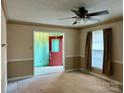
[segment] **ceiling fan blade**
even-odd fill
[[[96,16],[101,15],[108,14],[110,13],[106,10],[103,11],[102,11],[91,13],[87,14],[87,16]]]
[[[77,16],[73,17],[69,17],[65,18],[59,18],[58,20],[70,19],[77,18]]]
[[[81,22],[81,18],[79,18],[77,22],[80,23]]]
[[[75,10],[71,9],[71,11],[75,13],[77,16],[81,16],[81,13],[77,10]]]
[[[82,18],[77,17],[73,24],[71,25],[74,25],[78,23],[80,23],[81,19]]]
[[[73,21],[75,22],[71,25],[73,25],[77,24],[77,21]]]
[[[95,22],[100,22],[101,20],[96,18],[90,17],[88,19]]]

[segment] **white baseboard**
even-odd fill
[[[91,72],[88,71],[82,68],[80,68],[80,70],[88,73],[96,76],[101,78],[115,83],[121,85],[123,85],[123,83],[109,78],[95,73]]]
[[[68,69],[64,71],[67,72],[68,72],[80,70],[79,68],[74,68],[76,69]]]
[[[29,75],[27,76],[23,76],[11,78],[8,78],[8,81],[13,81],[22,79],[29,78],[33,77],[33,75]]]
[[[31,58],[27,58],[25,59],[14,59],[8,60],[8,62],[12,62],[19,61],[25,61],[32,60],[33,61],[35,59]]]

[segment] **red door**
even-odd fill
[[[63,47],[62,49],[62,44],[63,36],[50,36],[49,39],[49,65],[52,66],[58,66],[62,65],[63,58],[62,51]]]

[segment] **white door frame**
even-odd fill
[[[63,68],[65,72],[65,32],[56,32],[52,31],[54,32],[44,31],[35,30],[34,32],[33,30],[33,60],[34,58],[34,33],[37,32],[52,33],[61,33],[63,36],[63,45],[62,43],[63,47],[63,52],[62,50],[63,54]],[[34,59],[33,62],[33,76],[35,74],[34,71]]]

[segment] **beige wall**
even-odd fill
[[[81,29],[80,36],[80,41],[81,47],[80,45],[81,50],[80,48],[81,52],[80,50],[81,60],[81,67],[84,67],[85,65],[84,59],[85,47],[86,36],[88,31],[95,31],[101,29],[112,27],[113,31],[112,32],[112,48],[111,46],[112,50],[112,59],[113,65],[112,63],[113,76],[112,74],[111,78],[122,82],[123,75],[122,71],[123,73],[123,21],[120,21],[112,23],[99,26],[89,28],[85,29]]]
[[[81,29],[81,33],[80,36],[81,34],[80,38],[81,48],[80,46],[81,50],[80,53],[83,57],[84,56],[85,48],[86,35],[88,31],[95,31],[100,29],[112,27],[113,31],[112,32],[112,60],[120,63],[123,63],[123,22],[121,21],[117,22],[116,22],[104,25],[99,26],[86,29]]]
[[[71,29],[57,28],[45,27],[29,25],[14,24],[10,23],[7,25],[8,29],[7,35],[8,39],[7,38],[8,42],[8,69],[9,71],[8,76],[9,78],[21,76],[31,75],[33,71],[33,49],[33,31],[37,31],[54,32],[64,32],[65,34],[65,69],[76,69],[82,67],[82,64],[83,66],[85,62],[83,61],[84,57],[85,47],[86,33],[89,31],[94,31],[100,29],[111,27],[112,27],[113,30],[112,35],[112,53],[113,71],[113,76],[110,78],[120,81],[122,81],[122,73],[121,73],[123,68],[122,63],[123,63],[122,59],[123,51],[122,53],[123,47],[123,31],[122,21],[117,21],[119,22],[116,22],[99,26],[90,28],[77,30],[78,29]],[[81,65],[80,64],[81,61]],[[119,68],[121,69],[118,69]]]
[[[13,24],[9,24],[7,25],[8,29],[7,35],[8,37],[7,36],[8,44],[8,60],[23,59],[33,59],[33,31],[37,31],[54,32],[64,32],[65,34],[65,56],[79,55],[80,50],[79,46],[79,42],[76,41],[79,41],[79,31],[74,29],[69,29],[55,28],[43,27],[35,26],[25,25]]]
[[[18,78],[17,77],[21,78],[27,76],[25,77],[29,76],[32,76],[33,74],[33,60],[19,60],[21,61],[17,60],[19,61],[9,61],[8,64],[8,79],[11,80],[14,78]],[[76,70],[80,68],[80,56],[77,56],[73,57],[65,57],[65,69],[66,71],[70,71],[74,69],[76,69]]]
[[[1,93],[6,93],[7,83],[7,53],[6,49],[7,51],[7,46],[2,46],[1,49]],[[1,44],[7,44],[6,37],[6,19],[2,8],[1,11]]]
[[[20,61],[12,61],[8,62],[8,68],[7,66],[8,72],[8,79],[16,78],[19,77],[32,76],[33,74],[33,61],[31,60],[22,60]]]
[[[8,78],[16,77],[21,76],[31,75],[32,73],[30,71],[34,72],[32,68],[33,64],[33,31],[37,31],[52,32],[63,32],[65,37],[64,36],[65,40],[65,69],[73,69],[73,67],[77,68],[81,67],[79,65],[80,63],[75,56],[79,56],[80,52],[80,45],[79,39],[80,41],[79,33],[80,32],[76,29],[58,28],[44,27],[39,26],[27,25],[16,24],[8,23],[7,27],[8,27],[7,35],[8,45]],[[31,65],[25,65],[26,63],[27,62]],[[72,66],[67,64],[70,64],[73,63]],[[22,70],[25,69],[26,71]],[[73,65],[77,64],[76,65],[76,66]],[[19,64],[21,65],[18,65]]]
[[[120,82],[123,82],[123,65],[121,63],[113,62],[112,60],[112,75],[111,76],[107,76],[103,74],[102,75],[102,70],[96,69],[97,68],[92,68],[92,70],[90,70],[94,73],[100,74],[101,75],[112,79]],[[86,65],[86,63],[84,61],[84,57],[81,57],[80,66],[81,70],[82,68],[85,69]]]

